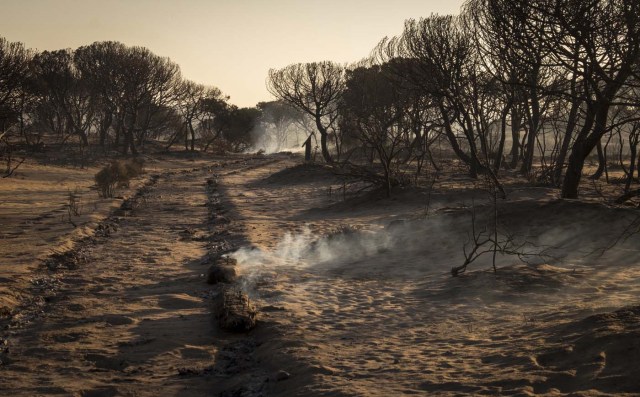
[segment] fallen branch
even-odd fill
[[[2,176],[2,178],[7,178],[11,176],[25,160],[25,158],[22,158],[20,162],[14,167],[8,171],[5,175]]]
[[[628,192],[616,199],[615,202],[617,204],[622,204],[631,199],[635,197],[636,197],[640,196],[640,189],[636,189]]]

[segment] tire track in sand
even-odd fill
[[[3,382],[1,394],[17,396],[50,395],[99,396],[132,395],[195,396],[210,395],[220,377],[213,369],[220,346],[224,344],[211,317],[208,301],[209,288],[204,284],[203,275],[206,271],[209,237],[206,179],[217,169],[195,169],[162,174],[154,185],[149,186],[133,207],[125,206],[109,219],[113,230],[105,236],[88,239],[82,246],[84,261],[78,268],[63,272],[52,272],[48,282],[56,284],[56,295],[50,296],[43,315],[30,324],[10,332],[9,353],[3,356],[0,372]],[[221,164],[226,172],[236,172],[269,163],[268,159],[250,159],[246,162],[236,161]]]

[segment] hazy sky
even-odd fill
[[[28,47],[43,50],[74,48],[97,41],[110,40],[120,41],[128,45],[145,46],[160,56],[167,56],[179,64],[185,77],[200,83],[217,86],[231,97],[231,102],[240,106],[253,106],[259,101],[272,99],[265,87],[265,79],[269,68],[286,66],[291,63],[326,60],[341,62],[356,61],[366,56],[382,37],[401,33],[404,19],[426,16],[432,13],[457,13],[464,0],[0,0],[0,35],[11,41],[21,41]]]

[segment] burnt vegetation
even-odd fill
[[[113,160],[113,156],[138,156],[141,152],[183,146],[186,152],[242,152],[264,148],[274,152],[306,145],[306,160],[323,162],[346,181],[356,181],[358,191],[374,186],[391,195],[395,187],[413,185],[431,188],[444,171],[467,175],[465,183],[489,188],[496,198],[506,198],[505,181],[560,188],[562,198],[577,199],[591,182],[604,180],[615,204],[636,203],[640,193],[640,156],[637,151],[640,133],[640,3],[629,0],[467,0],[457,15],[437,15],[407,20],[399,36],[383,38],[366,59],[346,65],[328,61],[297,63],[267,72],[267,87],[277,100],[239,109],[220,89],[184,79],[177,64],[144,48],[111,41],[97,42],[74,49],[38,52],[0,37],[0,153],[3,178],[12,177],[29,154],[70,159],[81,167],[102,157],[111,160],[94,177],[100,196],[109,197],[142,171],[140,161]],[[499,245],[494,232],[492,247]]]
[[[324,160],[339,169],[373,182],[391,192],[393,186],[423,183],[442,168],[462,167],[471,178],[487,178],[501,191],[503,176],[516,176],[534,184],[559,187],[563,198],[578,198],[585,176],[619,185],[618,194],[623,202],[638,195],[638,156],[637,152],[640,56],[640,4],[630,0],[469,0],[463,6],[459,15],[435,15],[406,21],[402,34],[381,40],[368,59],[347,66],[328,61],[295,64],[268,72],[268,88],[272,94],[300,111],[312,122]]]
[[[38,52],[0,38],[0,151],[4,164],[3,176],[8,177],[20,166],[25,151],[54,153],[63,151],[81,166],[103,153],[139,154],[153,141],[167,149],[180,144],[187,151],[237,152],[269,147],[268,151],[279,151],[306,143],[313,144],[315,151],[308,150],[308,160],[321,159],[343,174],[354,175],[391,193],[394,186],[427,183],[442,169],[461,168],[472,178],[486,176],[501,190],[503,176],[519,176],[534,184],[559,187],[564,198],[578,198],[585,176],[617,185],[619,203],[638,197],[640,117],[638,87],[640,64],[640,5],[630,0],[559,0],[548,1],[467,0],[459,15],[435,15],[406,21],[401,35],[382,39],[367,59],[348,65],[328,61],[294,64],[268,72],[267,87],[277,100],[239,109],[218,89],[184,79],[177,64],[142,47],[132,47],[113,41],[98,42],[75,49]]]
[[[0,155],[4,165],[3,176],[11,176],[26,154],[37,154],[49,161],[56,160],[82,167],[105,157],[136,155],[152,149],[168,150],[183,145],[186,152],[204,151],[220,153],[245,151],[252,146],[257,137],[252,132],[260,126],[282,126],[282,118],[273,118],[270,102],[260,107],[240,108],[230,103],[228,97],[215,87],[199,84],[184,78],[178,65],[168,58],[157,55],[143,47],[130,46],[114,41],[96,42],[79,48],[40,52],[26,48],[22,43],[8,41],[0,36]]]
[[[268,72],[267,88],[278,100],[238,109],[219,89],[184,79],[177,64],[146,49],[111,41],[97,42],[79,48],[39,52],[25,48],[23,44],[0,38],[0,151],[4,164],[3,177],[11,176],[24,157],[23,152],[70,152],[81,166],[98,155],[111,152],[137,155],[152,141],[160,141],[165,150],[180,144],[188,151],[238,152],[269,146],[273,152],[312,141],[321,159],[348,174],[355,174],[390,192],[394,186],[424,182],[426,176],[452,164],[464,168],[473,179],[486,174],[496,186],[501,186],[501,176],[517,174],[534,183],[560,187],[564,198],[577,198],[584,175],[620,185],[619,202],[638,196],[638,137],[640,133],[638,82],[640,66],[640,4],[630,0],[515,0],[467,0],[459,15],[435,15],[406,21],[402,34],[381,40],[369,58],[347,66],[329,61],[294,64]]]

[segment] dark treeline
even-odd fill
[[[72,50],[68,49],[38,52],[26,49],[23,44],[0,38],[0,146],[4,157],[10,156],[10,146],[20,142],[30,150],[42,150],[45,144],[56,143],[81,151],[90,146],[106,152],[116,150],[124,154],[137,154],[149,140],[161,140],[167,148],[173,145],[184,145],[186,150],[242,151],[250,147],[254,138],[252,133],[257,123],[269,123],[261,108],[238,108],[217,88],[195,83],[182,77],[179,66],[168,58],[159,56],[142,47],[130,47],[118,42],[98,42]],[[277,104],[267,103],[262,108],[270,109]]]
[[[269,72],[268,88],[277,97],[305,113],[315,126],[324,159],[331,164],[369,164],[387,187],[410,181],[408,174],[419,172],[423,163],[435,170],[442,166],[433,154],[434,146],[445,146],[450,154],[466,167],[471,176],[486,175],[498,185],[502,170],[513,169],[533,181],[561,187],[563,198],[576,198],[587,158],[596,154],[599,166],[592,178],[598,178],[614,166],[624,171],[625,192],[637,181],[639,162],[637,151],[640,128],[640,86],[640,2],[634,0],[468,0],[458,16],[433,16],[406,21],[402,35],[382,40],[368,59],[355,65],[345,66],[330,62],[295,64]]]

